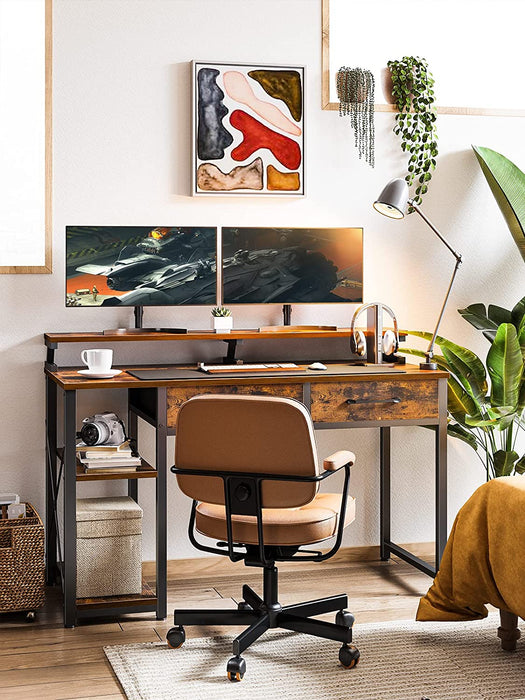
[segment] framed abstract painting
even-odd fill
[[[305,66],[289,66],[193,61],[193,195],[304,195],[304,86]]]

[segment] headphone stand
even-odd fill
[[[397,320],[392,309],[383,303],[374,302],[363,305],[356,310],[352,319],[351,328],[351,347],[353,352],[366,358],[367,365],[379,365],[383,363],[391,363],[404,364],[406,358],[395,356],[399,342],[399,334]],[[367,332],[358,331],[355,326],[358,316],[366,310],[367,314]],[[388,330],[384,333],[383,324],[383,314],[384,310],[391,316],[394,326],[394,331]],[[389,350],[388,354],[383,351],[385,347]]]
[[[366,351],[367,363],[378,364],[382,362],[382,345],[381,341],[383,332],[383,308],[378,304],[372,304],[367,310],[367,324],[366,345]]]

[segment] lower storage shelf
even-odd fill
[[[105,609],[112,608],[148,606],[152,606],[156,605],[157,597],[153,589],[145,582],[142,583],[142,593],[138,594],[114,596],[90,598],[77,598],[76,601],[78,611],[84,610]]]

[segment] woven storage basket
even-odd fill
[[[18,519],[0,519],[0,612],[27,611],[35,610],[43,605],[45,594],[45,579],[44,526],[38,514],[31,504],[26,503],[26,517]]]

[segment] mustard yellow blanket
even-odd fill
[[[479,619],[487,616],[486,602],[525,618],[525,476],[495,478],[478,488],[458,513],[446,546],[440,568],[432,586],[420,602],[416,619],[422,621],[436,620],[447,621]]]

